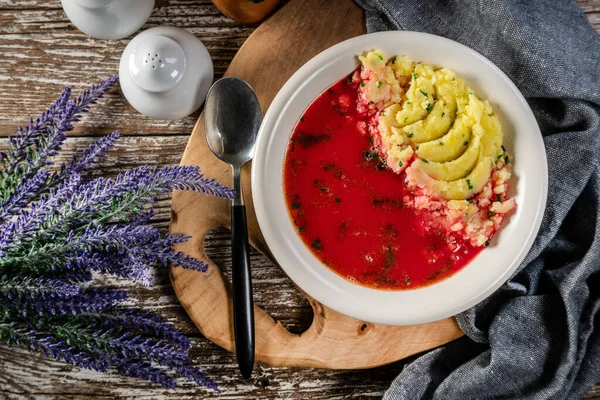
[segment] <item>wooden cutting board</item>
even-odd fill
[[[301,334],[292,334],[260,308],[255,305],[256,347],[256,361],[276,366],[294,366],[339,369],[357,369],[379,366],[443,344],[462,336],[462,332],[453,318],[422,325],[399,327],[371,324],[339,314],[305,295],[314,310],[314,319],[309,329]],[[236,55],[225,75],[239,77],[247,81],[256,91],[264,112],[280,88],[291,75],[308,60],[323,50],[346,39],[365,33],[364,13],[350,0],[296,0],[289,3],[259,27],[249,38]],[[171,232],[192,235],[192,239],[177,249],[210,264],[211,268],[205,274],[178,268],[171,268],[171,279],[176,295],[195,324],[205,337],[229,351],[234,351],[231,283],[225,280],[218,267],[205,255],[203,242],[207,234],[217,227],[230,227],[230,201],[188,192],[175,192],[172,199]],[[231,185],[231,172],[229,166],[218,160],[207,147],[201,115],[193,131],[181,162],[182,165],[198,165],[206,176],[215,178],[224,185]],[[272,259],[255,217],[250,184],[250,165],[246,165],[242,173],[242,181],[248,217],[250,243],[258,250]]]

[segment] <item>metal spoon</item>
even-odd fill
[[[205,133],[208,144],[213,153],[223,161],[231,165],[233,173],[233,186],[237,196],[233,199],[231,213],[232,223],[232,275],[236,353],[241,374],[245,379],[251,376],[254,360],[254,318],[246,215],[240,179],[241,167],[252,159],[257,134],[262,121],[262,112],[257,98],[252,88],[243,80],[231,77],[226,77],[215,82],[208,92],[205,107]]]

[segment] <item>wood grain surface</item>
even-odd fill
[[[157,284],[152,288],[132,287],[117,280],[106,280],[107,285],[130,288],[135,299],[132,304],[168,318],[193,340],[192,359],[215,379],[223,391],[218,395],[184,382],[178,390],[166,390],[144,381],[80,370],[13,347],[0,345],[0,399],[179,399],[216,398],[225,399],[248,398],[340,399],[345,398],[379,398],[404,365],[402,362],[364,371],[317,370],[258,366],[251,380],[245,381],[238,377],[234,356],[202,337],[174,296],[166,269],[156,269]],[[129,40],[107,41],[90,39],[73,28],[61,10],[59,0],[0,0],[0,148],[6,146],[6,137],[14,132],[16,127],[43,110],[59,93],[63,85],[71,85],[77,91],[100,79],[116,73],[121,52]],[[118,88],[84,118],[67,142],[66,151],[82,149],[96,136],[120,129],[125,135],[95,171],[95,175],[109,175],[144,164],[157,165],[178,164],[199,114],[177,121],[155,121],[137,113],[125,102]],[[212,56],[217,77],[223,74],[236,52],[256,27],[235,22],[220,14],[209,0],[157,0],[157,8],[143,29],[160,25],[170,25],[188,29],[204,42]],[[292,332],[302,332],[313,318],[310,306],[282,271],[257,252],[251,252],[256,302]],[[229,232],[219,228],[204,241],[208,256],[222,267],[228,280],[230,271]],[[600,32],[600,0],[578,0],[595,29]],[[166,232],[169,220],[170,198],[162,197],[157,204],[157,215],[153,223]],[[596,386],[585,398],[600,399],[600,386]]]

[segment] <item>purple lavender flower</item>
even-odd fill
[[[63,181],[64,179],[72,174],[83,174],[109,150],[120,137],[120,132],[116,131],[108,135],[103,137],[92,143],[88,149],[84,150],[81,156],[73,155],[72,161],[68,164],[62,164],[59,172],[55,172],[50,179],[50,186],[52,186]]]
[[[0,299],[7,302],[5,305],[19,310],[22,316],[37,315],[41,316],[46,315],[58,315],[86,313],[97,313],[112,307],[128,298],[128,293],[120,290],[104,289],[87,289],[72,296],[64,297],[49,297],[43,298],[30,296],[24,297],[11,297],[0,294]]]
[[[0,204],[1,211],[0,212],[0,223],[3,222],[12,215],[16,214],[32,200],[33,200],[48,179],[49,173],[45,170],[40,170],[32,178],[23,178],[21,183],[11,195]]]
[[[104,372],[112,371],[156,382],[166,387],[175,387],[174,377],[179,376],[217,390],[216,385],[188,358],[189,340],[171,324],[151,314],[122,307],[129,294],[120,290],[96,288],[92,278],[98,274],[112,275],[150,285],[153,279],[150,267],[156,264],[170,264],[205,272],[206,264],[185,254],[172,250],[172,246],[190,239],[183,235],[161,235],[157,228],[147,225],[155,213],[147,208],[158,196],[174,189],[189,190],[229,198],[233,197],[234,191],[204,177],[197,167],[180,166],[159,168],[140,167],[111,179],[99,178],[89,181],[81,176],[109,150],[121,134],[117,132],[96,141],[86,150],[50,174],[48,169],[75,125],[118,79],[113,77],[86,91],[78,98],[72,98],[68,87],[53,105],[37,119],[11,137],[8,151],[0,154],[0,340],[21,345],[82,368],[89,368]]]
[[[95,318],[94,325],[105,328],[113,328],[120,327],[138,330],[147,334],[152,333],[157,337],[174,343],[179,346],[186,349],[190,347],[190,340],[164,319],[141,310],[129,309],[125,310],[117,309],[100,314],[92,315]]]

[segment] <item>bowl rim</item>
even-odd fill
[[[338,312],[363,321],[391,325],[410,325],[435,321],[452,316],[464,311],[485,299],[506,282],[525,258],[538,233],[547,202],[548,174],[545,149],[539,127],[531,110],[524,97],[508,76],[490,61],[478,52],[452,40],[427,33],[404,31],[386,31],[358,36],[339,43],[319,53],[294,73],[277,93],[264,117],[257,139],[251,175],[255,211],[261,231],[272,254],[282,268],[297,286],[314,299]],[[265,170],[269,157],[274,157],[268,151],[271,142],[284,115],[292,109],[291,104],[307,81],[314,79],[334,60],[351,55],[355,58],[359,53],[374,47],[371,43],[392,38],[402,41],[418,40],[448,46],[482,63],[494,73],[517,99],[526,119],[523,123],[528,125],[538,157],[536,162],[540,175],[529,184],[537,187],[537,198],[529,201],[535,215],[526,217],[533,221],[523,236],[523,241],[518,251],[511,250],[514,254],[509,265],[493,278],[489,278],[485,287],[469,281],[467,291],[475,293],[460,301],[439,301],[440,305],[428,304],[429,309],[419,313],[395,310],[412,303],[400,300],[397,304],[388,304],[389,300],[411,298],[410,294],[403,297],[390,294],[424,292],[436,293],[430,289],[444,287],[446,291],[453,285],[446,285],[476,260],[471,261],[468,265],[447,279],[425,287],[406,291],[387,291],[374,289],[351,283],[327,268],[307,249],[299,237],[285,241],[282,232],[292,225],[286,208],[287,221],[278,229],[281,220],[274,221],[270,215],[273,210],[267,203],[273,198],[283,198],[283,192],[273,193],[264,189],[268,183]],[[348,293],[346,285],[352,285],[362,289],[354,288]],[[348,294],[368,297],[360,297],[360,303]],[[293,268],[290,263],[302,264],[302,268]],[[293,130],[293,126],[285,129],[289,132],[286,142]],[[315,259],[322,270],[315,270]],[[319,89],[318,94],[326,90],[326,86]],[[501,231],[507,228],[505,221]],[[456,296],[465,296],[455,291]],[[347,283],[342,284],[336,278]]]

